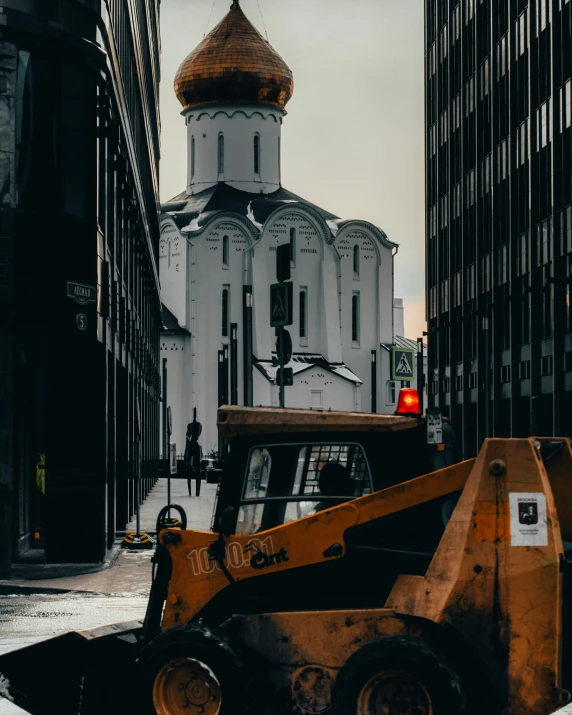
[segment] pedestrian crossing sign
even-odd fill
[[[270,323],[271,327],[282,327],[292,325],[292,282],[288,281],[270,285]]]
[[[391,374],[392,380],[399,381],[411,381],[415,380],[415,371],[416,355],[415,350],[411,349],[392,347],[392,367]]]

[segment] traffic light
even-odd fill
[[[277,280],[279,283],[290,280],[291,276],[291,248],[289,243],[279,245],[276,252],[277,256],[276,270]]]

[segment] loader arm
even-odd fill
[[[190,530],[183,531],[171,529],[161,532],[160,539],[169,552],[172,562],[172,573],[163,618],[162,631],[192,621],[213,598],[231,583],[261,575],[303,567],[341,558],[347,553],[344,536],[348,529],[403,510],[463,490],[475,461],[471,459],[339,505],[289,523],[252,535],[234,535],[224,540],[224,568],[217,562],[216,551],[220,546],[222,537],[215,533]]]

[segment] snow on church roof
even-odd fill
[[[307,206],[318,212],[328,223],[332,231],[340,220],[337,216],[283,188],[269,194],[252,193],[239,190],[221,182],[199,193],[188,196],[185,191],[162,205],[162,212],[171,216],[178,228],[182,231],[199,230],[215,212],[228,211],[240,214],[260,228],[264,223],[270,214],[283,205],[299,203],[303,206]]]
[[[292,369],[294,375],[301,373],[309,369],[316,367],[327,370],[332,373],[357,385],[361,385],[362,381],[343,363],[330,363],[320,354],[293,354],[290,361],[284,366]],[[273,382],[276,380],[276,374],[280,364],[274,352],[271,360],[255,360],[254,364],[267,379]]]

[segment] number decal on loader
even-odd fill
[[[277,551],[274,546],[271,536],[264,539],[252,538],[244,548],[241,542],[233,541],[226,544],[226,555],[227,567],[232,570],[250,567],[257,569],[262,569],[288,561],[287,551],[283,548]],[[189,551],[187,558],[190,562],[193,575],[210,574],[221,570],[219,565],[210,555],[207,546]]]

